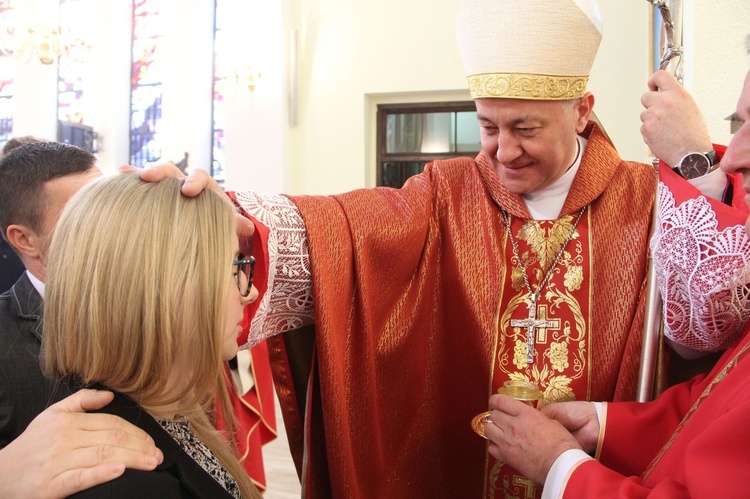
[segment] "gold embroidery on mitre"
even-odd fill
[[[508,98],[538,100],[565,100],[578,99],[584,95],[589,77],[585,76],[566,76],[512,73],[486,73],[467,76],[467,80],[472,98]]]

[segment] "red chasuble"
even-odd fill
[[[314,357],[312,363],[302,367],[292,332],[269,340],[278,390],[293,450],[307,498],[326,497],[472,497],[534,494],[526,481],[511,470],[498,470],[488,455],[486,442],[471,432],[471,417],[487,409],[488,397],[510,376],[537,381],[548,400],[574,399],[617,400],[634,398],[643,314],[647,245],[655,187],[654,171],[647,165],[623,162],[595,126],[583,133],[590,141],[558,221],[532,222],[522,199],[503,188],[484,156],[433,162],[401,189],[366,189],[332,197],[312,196],[292,198],[305,220],[311,261],[315,310]],[[539,285],[582,207],[587,207],[539,299],[536,318],[543,316],[553,324],[536,332],[533,364],[519,360],[526,328],[510,326],[510,320],[528,318],[528,301],[500,208],[506,211],[533,289]]]

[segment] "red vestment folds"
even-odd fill
[[[303,388],[291,386],[291,380],[300,377],[288,352],[289,334],[269,340],[280,399],[297,464],[305,467],[302,479],[306,497],[481,497],[489,484],[487,444],[470,430],[471,417],[487,409],[488,398],[508,374],[537,380],[549,397],[606,400],[632,399],[635,392],[645,289],[647,243],[655,188],[654,171],[647,165],[622,162],[598,129],[589,127],[584,135],[590,140],[558,221],[539,223],[538,244],[522,236],[521,226],[531,218],[521,197],[506,190],[483,156],[434,162],[400,189],[366,189],[332,197],[304,196],[292,198],[305,220],[311,261],[315,312],[315,357],[309,384]],[[559,321],[559,330],[548,329],[536,342],[536,363],[524,366],[513,363],[517,333],[507,322],[528,317],[528,293],[520,287],[500,206],[509,214],[534,290],[551,262],[536,251],[554,255],[555,244],[584,205],[587,209],[576,228],[576,234],[539,300],[549,318]],[[293,432],[302,432],[304,411],[304,440]]]
[[[599,462],[593,459],[583,461],[570,475],[564,489],[564,497],[577,498],[582,496],[635,498],[639,497],[748,498],[747,476],[750,433],[747,423],[750,418],[750,359],[747,355],[750,344],[750,328],[736,345],[725,353],[708,376],[700,376],[669,389],[654,401],[646,404],[629,403],[607,404],[603,417],[603,434],[598,451]]]

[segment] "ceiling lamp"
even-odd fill
[[[67,30],[62,30],[58,24],[42,19],[38,19],[34,22],[23,22],[13,15],[15,9],[6,9],[0,17],[0,56],[13,56],[26,62],[36,58],[42,64],[49,65],[58,62],[61,57],[71,57],[79,59],[91,51],[91,46],[79,38],[74,36]]]

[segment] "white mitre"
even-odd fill
[[[602,37],[602,24],[600,12],[595,0],[464,0],[459,9],[457,20],[457,37],[466,72],[472,98],[506,98],[544,100],[568,100],[582,97],[585,93],[590,71]]]

